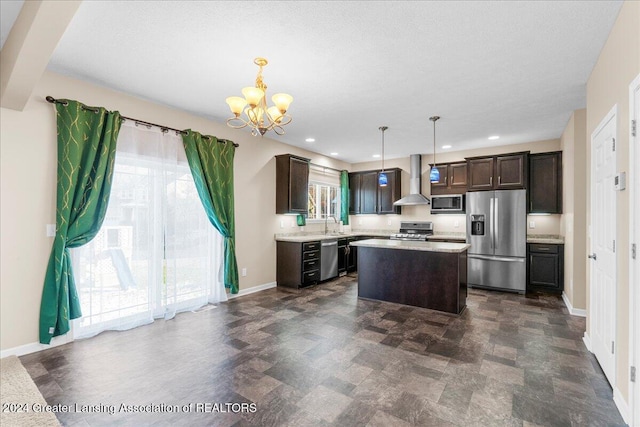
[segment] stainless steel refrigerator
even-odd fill
[[[524,293],[526,289],[526,190],[498,190],[490,191],[468,192],[466,197],[467,205],[467,243],[471,245],[468,251],[468,286],[520,292]]]

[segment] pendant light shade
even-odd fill
[[[441,118],[438,116],[433,116],[429,118],[433,123],[433,129],[434,135],[433,139],[434,143],[434,155],[433,164],[431,168],[430,175],[430,183],[438,183],[440,180],[440,174],[438,169],[436,165],[436,136],[435,127],[436,121]]]
[[[378,183],[380,187],[386,187],[388,183],[388,180],[386,172],[385,174],[384,163],[384,132],[389,128],[386,126],[382,126],[378,128],[380,129],[382,133],[382,169],[378,176]]]
[[[435,165],[431,168],[430,175],[430,182],[433,183],[438,183],[440,180],[440,174],[438,169]]]

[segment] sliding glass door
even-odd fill
[[[72,251],[74,270],[83,316],[77,323],[74,332],[75,337],[91,336],[108,329],[122,330],[151,322],[156,318],[172,318],[176,312],[194,309],[208,303],[227,299],[221,282],[222,262],[222,238],[208,220],[198,196],[184,152],[181,136],[131,124],[125,122],[119,136],[111,196],[105,221],[96,238],[88,244]]]

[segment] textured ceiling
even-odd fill
[[[446,143],[458,150],[559,138],[573,110],[585,107],[585,84],[622,4],[618,1],[573,1],[433,2],[403,1],[256,2],[84,1],[51,58],[50,69],[223,122],[230,116],[225,97],[240,94],[241,87],[253,85],[257,69],[252,60],[261,55],[270,61],[263,74],[269,93],[288,92],[295,98],[289,110],[294,119],[283,136],[273,138],[323,154],[338,152],[337,158],[350,162],[368,161],[381,149],[379,126],[387,125],[385,155],[390,158],[433,152],[431,115],[443,117],[437,124],[438,151]],[[500,135],[499,141],[488,141],[489,135]],[[313,143],[304,142],[309,136],[317,140]]]

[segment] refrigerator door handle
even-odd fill
[[[497,196],[494,200],[495,208],[494,220],[495,224],[494,233],[494,247],[496,250],[498,245],[499,239],[499,206],[498,202],[499,200]]]
[[[478,259],[495,261],[510,262],[515,262],[524,263],[526,258],[522,257],[517,258],[505,257],[486,256],[484,255],[468,255],[469,260],[470,259]]]
[[[494,198],[490,198],[490,208],[489,221],[490,233],[489,233],[491,249],[494,249]]]

